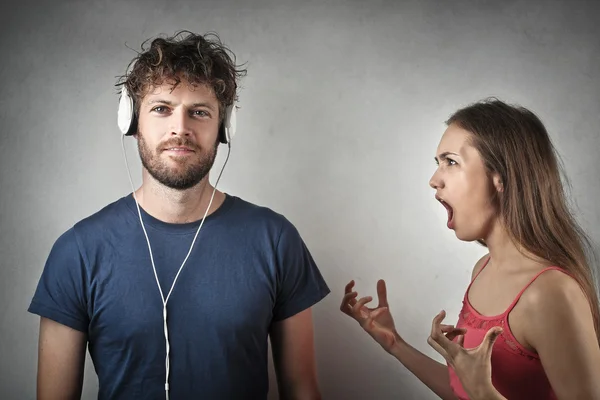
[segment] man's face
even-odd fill
[[[218,143],[219,117],[219,103],[212,89],[203,85],[193,87],[183,80],[173,91],[170,81],[154,88],[143,98],[140,105],[138,123],[138,147],[142,164],[152,177],[165,186],[175,189],[184,190],[194,186],[207,176],[215,160]]]

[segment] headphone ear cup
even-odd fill
[[[135,102],[134,104],[134,108],[133,115],[130,127],[127,134],[125,135],[130,136],[134,135],[137,133],[138,121],[138,116],[136,112],[135,111]]]
[[[218,137],[220,143],[226,144],[228,143],[225,125],[225,121],[224,121],[220,124],[219,128]]]
[[[227,108],[226,129],[227,139],[229,143],[235,135],[236,131],[237,119],[235,102]]]
[[[120,130],[123,135],[130,135],[130,132],[135,120],[133,99],[131,98],[125,85],[122,86],[120,101],[119,100],[119,104],[117,120],[118,126]]]
[[[219,129],[219,139],[221,143],[230,143],[232,139],[235,134],[236,126],[236,108],[234,103],[226,107],[225,113],[225,117]]]

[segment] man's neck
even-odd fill
[[[209,182],[208,175],[200,182],[191,188],[183,190],[172,189],[161,184],[144,171],[143,182],[141,186],[135,193],[138,202],[141,208],[155,218],[161,221],[169,223],[186,223],[198,221],[204,217],[212,196],[214,188]],[[225,199],[225,194],[215,190],[214,198],[207,215],[211,214],[221,206]]]

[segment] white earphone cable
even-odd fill
[[[175,277],[166,298],[164,296],[157,274],[150,242],[147,232],[144,225],[140,208],[135,192],[133,181],[131,175],[126,153],[124,142],[124,135],[121,135],[121,141],[123,153],[127,171],[138,213],[139,218],[147,244],[155,278],[161,297],[163,305],[163,324],[166,347],[166,357],[165,361],[166,373],[165,386],[166,400],[169,400],[169,379],[170,365],[169,361],[170,349],[167,321],[167,303],[173,290],[175,284],[184,266],[190,255],[196,240],[206,218],[213,201],[217,186],[221,177],[230,155],[231,149],[231,140],[228,136],[227,144],[228,148],[227,156],[215,183],[210,200],[203,217],[194,237],[188,252]]]

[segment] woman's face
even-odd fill
[[[462,241],[472,241],[486,238],[497,221],[497,208],[492,200],[496,193],[496,189],[493,178],[487,170],[479,153],[470,143],[471,133],[452,123],[444,133],[438,146],[436,160],[438,167],[430,180],[430,186],[436,190],[436,197],[446,208],[448,212],[447,227],[455,231],[456,236]]]

